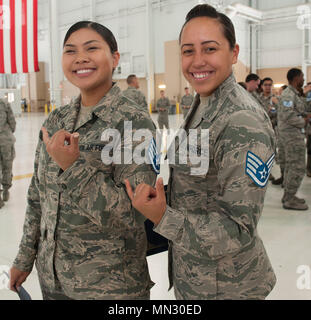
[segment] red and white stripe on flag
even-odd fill
[[[37,0],[0,0],[0,73],[10,74],[15,73],[26,73],[39,71],[38,58],[38,5]]]

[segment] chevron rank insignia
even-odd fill
[[[148,156],[151,164],[153,168],[157,175],[160,174],[160,162],[161,154],[159,154],[157,153],[156,142],[154,138],[153,138],[150,143],[148,150]]]
[[[275,157],[275,154],[272,155],[266,163],[265,163],[257,156],[253,153],[248,151],[247,155],[246,164],[246,174],[254,181],[256,185],[262,188],[266,186],[274,161]]]
[[[290,107],[288,108],[293,107],[293,101],[284,101],[283,104],[285,107]]]

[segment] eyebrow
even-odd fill
[[[210,43],[217,43],[215,44],[220,45],[217,41],[213,40],[207,40],[209,41],[205,41],[200,44],[202,45]],[[181,48],[183,48],[185,46],[194,46],[194,44],[183,44]]]
[[[99,44],[99,41],[97,40],[91,40],[86,42],[82,45],[85,46],[94,42],[98,42]],[[76,47],[76,45],[71,44],[67,44],[64,46],[72,47]]]

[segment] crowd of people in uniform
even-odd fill
[[[270,179],[273,185],[281,185],[284,189],[284,193],[281,200],[284,209],[295,210],[309,210],[305,200],[296,196],[298,190],[305,175],[311,178],[311,157],[310,140],[311,124],[310,120],[311,114],[311,83],[309,82],[304,87],[304,74],[300,69],[292,68],[287,73],[288,85],[283,85],[278,92],[273,92],[273,81],[269,76],[261,80],[257,74],[250,74],[246,77],[245,82],[238,83],[246,89],[263,108],[269,116],[276,136],[277,144],[277,162],[280,167],[281,176],[277,179],[270,175]],[[306,160],[306,152],[307,154],[307,163]]]
[[[117,43],[111,30],[98,23],[83,20],[71,26],[66,35],[63,46],[62,66],[66,78],[80,90],[80,95],[70,104],[53,111],[45,121],[38,137],[38,143],[35,155],[34,172],[28,192],[23,234],[17,255],[10,271],[10,289],[16,292],[32,271],[35,262],[44,299],[66,300],[77,299],[150,299],[150,290],[154,284],[150,278],[146,256],[147,241],[144,226],[145,219],[152,221],[156,232],[169,240],[169,288],[174,287],[176,299],[265,299],[275,285],[276,277],[262,241],[257,232],[257,226],[262,212],[268,181],[277,150],[280,164],[283,145],[284,160],[281,167],[284,187],[283,207],[305,210],[308,206],[296,196],[305,168],[303,160],[305,150],[303,129],[308,122],[307,105],[310,101],[309,88],[302,91],[303,75],[299,69],[293,69],[288,72],[288,87],[276,98],[271,91],[273,80],[264,78],[259,92],[260,78],[252,74],[247,77],[243,89],[235,80],[231,66],[238,61],[239,47],[236,42],[234,26],[229,18],[208,4],[201,4],[190,10],[181,29],[179,40],[183,75],[196,93],[194,101],[187,88],[181,102],[185,120],[181,128],[187,131],[196,129],[199,135],[209,129],[209,168],[207,174],[191,174],[197,165],[191,162],[170,164],[170,176],[166,192],[162,178],[157,179],[156,152],[151,152],[151,163],[104,163],[101,156],[106,144],[101,137],[104,129],[117,129],[121,135],[121,156],[128,152],[129,137],[125,134],[124,124],[131,122],[133,134],[144,127],[153,135],[149,146],[154,146],[156,128],[149,114],[145,97],[140,91],[137,78],[132,74],[127,80],[129,87],[123,93],[112,79],[120,58]],[[167,119],[169,100],[163,91],[157,103],[159,127],[169,127]],[[1,103],[1,122],[12,133],[16,128],[7,104]],[[202,141],[187,147],[203,153]],[[3,173],[2,183],[4,190],[8,190],[12,179],[5,180]],[[6,136],[6,145],[13,157],[14,138],[8,145]],[[173,147],[177,157],[180,142]],[[131,141],[132,148],[139,143]]]

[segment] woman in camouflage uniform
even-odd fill
[[[178,149],[183,143],[176,144],[175,155],[175,164],[170,164],[170,178],[168,188],[168,203],[166,203],[162,178],[158,180],[155,188],[144,184],[138,186],[134,194],[128,182],[127,190],[134,207],[155,223],[157,232],[170,240],[169,261],[170,284],[174,286],[176,299],[264,299],[275,285],[276,278],[262,242],[257,233],[257,225],[262,212],[269,174],[273,164],[275,148],[275,138],[269,117],[259,104],[242,88],[237,84],[232,72],[232,64],[237,63],[239,48],[235,41],[235,34],[233,25],[229,18],[208,5],[198,5],[189,12],[181,32],[180,41],[183,74],[198,94],[182,127],[189,135],[189,129],[196,129],[200,146],[189,142],[188,150],[194,150],[200,155],[205,154],[200,137],[204,130],[209,130],[209,169],[194,176],[196,166],[188,159],[187,165],[178,160]]]
[[[18,254],[11,270],[11,290],[16,290],[25,280],[31,271],[35,260],[44,299],[148,299],[153,284],[150,280],[146,258],[146,238],[144,228],[144,218],[132,208],[123,183],[124,178],[128,178],[133,186],[145,181],[154,184],[156,175],[149,164],[125,164],[114,163],[108,164],[103,161],[102,152],[106,144],[102,137],[104,130],[114,128],[121,134],[121,151],[123,156],[127,143],[124,138],[125,121],[131,122],[134,134],[137,129],[142,127],[154,132],[155,128],[148,112],[124,96],[118,86],[112,80],[113,71],[118,66],[119,56],[116,40],[110,30],[97,23],[83,21],[72,26],[65,37],[63,56],[63,68],[66,78],[80,89],[81,94],[74,102],[51,113],[45,123],[40,136],[35,159],[35,170],[28,193],[28,205],[24,226],[24,231]]]

